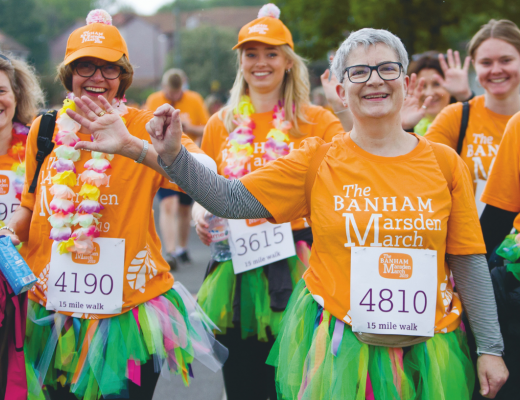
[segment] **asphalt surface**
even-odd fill
[[[196,362],[193,365],[194,378],[191,382],[189,387],[185,387],[181,377],[177,376],[160,377],[159,381],[154,394],[153,400],[160,400],[164,399],[175,400],[225,400],[223,380],[221,371],[215,373],[210,370],[200,363]],[[191,264],[181,264],[177,270],[172,272],[176,281],[180,282],[195,296],[202,283],[208,262],[210,258],[209,248],[201,243],[196,234],[194,228],[192,228],[188,247],[188,251],[192,261]],[[158,226],[159,211],[156,202],[154,204],[156,227]]]

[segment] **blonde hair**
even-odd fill
[[[16,111],[13,120],[22,124],[26,125],[31,123],[37,114],[39,108],[44,106],[44,96],[41,88],[34,68],[23,61],[11,55],[8,56],[4,54],[10,61],[0,57],[0,71],[2,71],[7,75],[16,100]]]
[[[120,83],[116,94],[116,98],[121,99],[124,97],[126,91],[130,86],[133,80],[133,74],[134,72],[133,67],[126,56],[124,55],[118,60],[112,64],[122,67],[123,71],[119,77]],[[75,62],[74,61],[66,65],[63,61],[57,68],[57,73],[56,80],[60,80],[63,85],[69,92],[73,92],[72,83],[72,77],[74,73],[74,66]]]
[[[520,30],[514,22],[505,19],[499,20],[491,19],[487,24],[483,25],[479,31],[472,38],[468,45],[468,54],[474,59],[478,47],[486,40],[492,38],[503,40],[516,48],[516,49],[520,54]]]
[[[295,137],[300,137],[304,135],[299,131],[298,122],[308,122],[305,117],[306,109],[310,102],[309,96],[310,90],[309,74],[303,58],[296,54],[289,45],[278,46],[285,57],[293,62],[290,72],[286,73],[284,79],[282,86],[283,99],[285,106],[285,113],[286,119],[292,123],[292,128],[289,133]],[[218,116],[223,122],[228,132],[232,132],[236,127],[233,122],[234,110],[239,104],[241,97],[247,94],[248,85],[244,78],[240,65],[240,59],[243,51],[241,47],[237,51],[238,65],[236,78],[233,86],[231,90],[228,105],[220,110]]]

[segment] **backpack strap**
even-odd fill
[[[468,101],[466,101],[461,104],[463,105],[461,123],[459,135],[457,146],[457,154],[461,154],[464,139],[466,134],[469,118],[469,116],[470,106]]]
[[[433,142],[429,142],[436,158],[437,162],[446,181],[451,195],[453,187],[453,178],[451,166],[446,156],[446,150],[444,146],[440,144]]]
[[[318,169],[331,146],[333,143],[327,143],[320,146],[312,158],[310,164],[309,168],[307,171],[305,183],[305,192],[306,200],[310,210],[311,197],[311,193],[316,177]]]
[[[57,111],[55,110],[50,110],[41,117],[38,133],[37,142],[38,151],[36,155],[37,166],[29,189],[29,193],[34,193],[36,189],[39,174],[43,163],[45,159],[52,151],[55,145],[55,144],[52,140],[56,123]]]

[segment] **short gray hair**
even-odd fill
[[[344,71],[347,66],[347,60],[350,53],[360,45],[364,45],[366,50],[371,45],[375,45],[379,43],[385,44],[396,53],[399,62],[403,65],[404,73],[406,73],[409,61],[408,60],[408,54],[401,40],[389,31],[382,29],[365,28],[351,33],[347,39],[342,43],[331,63],[331,69],[340,83],[343,78]]]

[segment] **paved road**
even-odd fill
[[[195,361],[193,368],[195,379],[193,379],[189,387],[185,387],[180,376],[175,376],[166,378],[161,376],[155,391],[153,400],[161,400],[165,399],[174,400],[225,400],[223,385],[222,372],[214,373],[199,363]],[[180,266],[178,270],[174,272],[175,280],[181,282],[192,294],[196,294],[202,283],[207,264],[210,257],[209,248],[203,245],[199,240],[193,228],[190,236],[189,251],[192,261],[191,265],[184,264]],[[159,211],[156,204],[154,204],[155,215],[156,219],[156,226],[158,226],[158,221]]]

